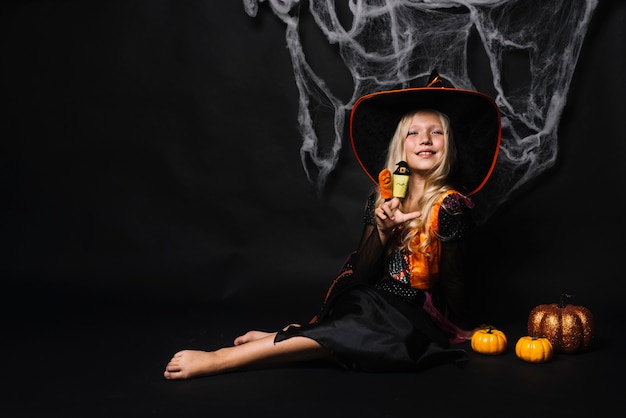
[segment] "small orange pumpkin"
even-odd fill
[[[573,353],[588,350],[591,346],[594,337],[595,329],[594,317],[588,308],[581,306],[576,306],[565,303],[565,299],[571,297],[571,295],[563,294],[558,304],[548,304],[540,305],[531,310],[528,321],[528,334],[549,339],[553,347],[554,353]]]
[[[538,337],[534,336],[524,336],[519,339],[516,344],[515,349],[516,356],[520,359],[532,363],[543,363],[548,361],[552,358],[553,352],[553,346],[547,338]]]
[[[493,355],[497,355],[503,353],[507,348],[507,339],[505,333],[490,326],[488,329],[481,329],[474,332],[471,339],[471,346],[474,351],[482,354]]]

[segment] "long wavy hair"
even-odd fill
[[[404,224],[401,233],[401,245],[411,251],[409,244],[416,235],[424,230],[429,223],[433,206],[441,195],[452,188],[448,183],[449,176],[456,160],[456,150],[448,116],[438,111],[429,109],[420,109],[406,114],[402,117],[390,142],[387,155],[386,166],[393,173],[398,162],[406,159],[404,143],[407,137],[412,120],[416,114],[424,112],[434,112],[439,116],[444,132],[444,144],[443,157],[440,164],[428,174],[425,180],[424,192],[418,202],[418,209],[423,215]],[[418,250],[423,252],[430,242],[430,233],[427,240],[420,243]],[[383,201],[379,193],[376,204],[377,208]],[[401,200],[400,209],[403,210],[403,200]],[[407,194],[406,198],[411,197]]]

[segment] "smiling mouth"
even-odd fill
[[[416,155],[420,156],[430,156],[435,154],[435,152],[433,151],[424,151],[416,153],[418,154]]]

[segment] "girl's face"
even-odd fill
[[[417,174],[419,173],[424,174],[436,168],[443,160],[446,141],[444,129],[440,118],[437,113],[430,111],[421,111],[415,114],[409,126],[408,132],[405,140],[404,147],[407,162],[411,171]]]

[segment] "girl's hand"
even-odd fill
[[[382,238],[388,237],[394,230],[397,226],[416,218],[421,216],[421,212],[417,211],[416,212],[404,213],[399,209],[400,203],[400,198],[393,198],[382,203],[379,207],[375,209],[376,221],[377,226]]]

